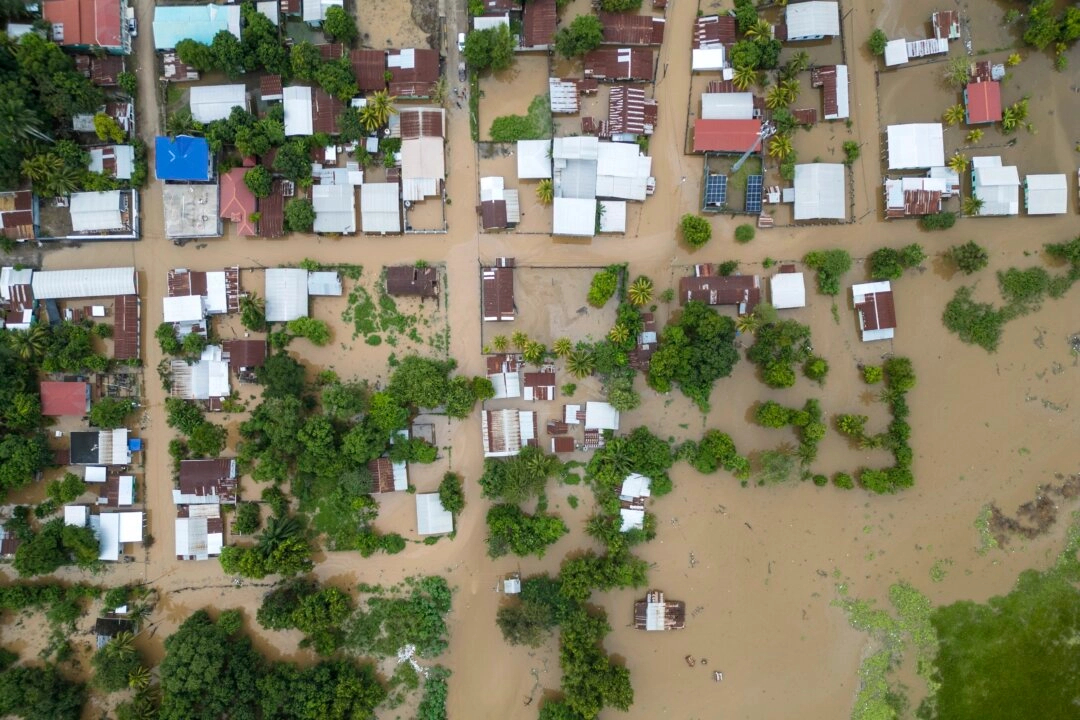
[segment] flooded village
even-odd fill
[[[1080,10],[1072,2],[643,0],[278,0],[212,5],[97,0],[50,0],[2,10],[0,200],[3,403],[0,426],[0,716],[31,718],[607,718],[970,717],[1000,703],[1014,717],[1068,717],[1062,698],[1024,672],[1075,679],[1074,668],[1031,651],[1049,638],[960,618],[960,605],[1018,592],[1021,572],[1065,586],[1037,602],[1076,608],[1078,457],[1080,202]],[[1025,652],[985,665],[1002,690],[966,681],[979,638],[1014,633]]]

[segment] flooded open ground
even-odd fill
[[[962,10],[974,49],[1001,63],[1018,38],[1000,25],[1006,2],[845,1],[843,27],[851,79],[852,128],[838,122],[796,136],[801,158],[840,156],[829,151],[850,137],[864,146],[848,177],[854,182],[854,223],[814,227],[780,224],[744,246],[733,241],[738,218],[712,215],[713,241],[693,253],[677,237],[677,218],[700,209],[702,158],[683,154],[690,92],[689,32],[698,8],[681,0],[669,4],[655,87],[660,119],[650,144],[657,192],[629,215],[628,234],[570,243],[551,240],[549,210],[533,201],[534,182],[518,182],[529,225],[526,233],[480,234],[475,217],[478,174],[499,174],[516,183],[512,156],[480,158],[472,152],[467,109],[449,108],[447,234],[385,238],[293,236],[283,241],[225,238],[177,247],[164,238],[160,188],[155,182],[143,193],[142,241],[50,250],[44,254],[45,269],[135,265],[140,273],[145,381],[145,502],[155,543],[133,563],[116,565],[97,578],[70,569],[57,574],[64,580],[152,583],[162,597],[139,644],[149,659],[160,660],[163,640],[195,609],[241,607],[258,648],[270,657],[314,661],[297,631],[268,633],[253,618],[269,581],[235,586],[216,563],[175,560],[165,395],[153,370],[163,358],[152,334],[161,319],[167,269],[241,267],[244,291],[263,292],[260,268],[316,262],[361,265],[371,293],[382,266],[423,260],[445,269],[445,294],[439,307],[408,308],[425,319],[416,338],[370,345],[340,318],[348,299],[316,298],[313,315],[333,322],[335,340],[323,349],[298,340],[288,350],[315,370],[332,368],[344,379],[385,380],[389,356],[410,351],[455,359],[464,374],[484,374],[483,344],[520,328],[546,344],[562,335],[600,337],[614,314],[585,308],[590,271],[578,269],[628,262],[630,274],[653,277],[658,295],[697,263],[739,260],[741,273],[772,274],[764,259],[797,263],[808,250],[844,247],[857,259],[843,287],[869,276],[861,260],[878,247],[920,242],[931,257],[894,283],[898,328],[895,341],[862,344],[848,294],[832,299],[810,291],[807,308],[781,312],[812,327],[814,350],[832,366],[823,388],[802,378],[790,390],[769,390],[745,360],[715,386],[706,416],[679,394],[658,395],[636,379],[644,403],[621,418],[624,431],[643,425],[680,442],[713,427],[731,435],[742,455],[796,442],[790,430],[767,430],[749,422],[755,403],[771,399],[792,407],[817,397],[827,417],[858,411],[883,428],[888,411],[862,383],[857,368],[892,353],[912,358],[919,385],[909,394],[916,487],[891,497],[802,483],[744,487],[728,473],[704,476],[680,462],[672,473],[675,491],[650,503],[659,520],[657,538],[636,550],[651,566],[649,583],[687,604],[685,631],[649,634],[632,630],[632,606],[643,590],[593,594],[614,627],[604,646],[630,669],[636,698],[629,714],[607,711],[602,718],[842,718],[850,714],[868,641],[833,604],[841,578],[852,596],[885,602],[888,585],[906,579],[937,604],[1007,593],[1021,570],[1048,565],[1061,545],[1064,518],[1039,537],[980,554],[975,519],[990,502],[1009,513],[1035,497],[1038,486],[1080,471],[1080,360],[1068,340],[1080,332],[1079,290],[1007,325],[997,354],[963,344],[940,323],[943,306],[966,279],[951,272],[939,254],[972,238],[989,249],[991,266],[974,276],[978,298],[997,301],[995,270],[1041,264],[1042,243],[1064,241],[1077,235],[1076,145],[1080,102],[1075,72],[1053,73],[1050,56],[1027,51],[1002,90],[1007,103],[1029,94],[1036,136],[1022,130],[1007,139],[991,129],[973,154],[998,154],[1027,173],[1068,172],[1070,213],[1062,216],[962,219],[950,230],[928,235],[913,222],[881,220],[882,126],[891,122],[936,121],[957,96],[938,82],[938,62],[875,74],[864,41],[875,26],[894,36],[925,37],[928,14],[944,5]],[[560,673],[556,639],[537,650],[506,645],[493,619],[504,597],[494,589],[506,572],[556,572],[564,556],[594,544],[583,532],[591,500],[585,486],[549,486],[550,505],[572,529],[541,558],[490,560],[486,552],[480,426],[476,413],[469,420],[435,421],[441,460],[410,477],[418,492],[432,492],[446,469],[464,476],[468,501],[453,537],[429,546],[417,541],[395,556],[321,552],[315,575],[340,587],[393,582],[414,574],[444,574],[456,589],[450,620],[450,718],[534,719],[541,699],[558,692]],[[480,325],[478,267],[502,256],[517,258],[519,322]],[[367,3],[359,24],[365,45],[423,43],[426,34],[408,16],[408,2]],[[482,134],[496,114],[524,112],[532,95],[545,92],[541,55],[527,58],[529,88],[499,100],[511,78],[484,83]],[[886,456],[853,448],[833,430],[821,444],[815,472],[830,473],[883,464]],[[383,502],[378,529],[416,539],[412,497],[393,494]],[[3,629],[33,652],[33,621]],[[148,139],[158,132],[157,112],[145,107],[139,117],[140,134]],[[598,382],[580,382],[574,402],[601,398]],[[446,33],[464,29],[464,9],[447,11]],[[157,86],[152,72],[140,71],[141,94],[148,98]],[[964,144],[961,129],[946,131],[946,153]],[[588,9],[586,0],[573,0],[561,23]],[[152,57],[151,33],[137,37],[141,57]],[[765,185],[780,184],[776,162],[769,160]],[[150,28],[152,5],[138,4],[139,21]],[[806,103],[820,103],[819,92],[802,83]],[[662,324],[675,308],[661,303],[656,318]],[[1062,519],[1080,503],[1061,498]],[[559,362],[557,385],[574,381]],[[1080,49],[1072,47],[1071,68],[1080,67]],[[449,324],[448,342],[433,339]]]

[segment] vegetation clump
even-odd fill
[[[695,249],[699,249],[710,241],[712,233],[711,225],[707,219],[691,214],[684,214],[680,221],[680,226],[684,239],[689,246]]]
[[[684,395],[694,401],[703,412],[707,411],[712,388],[717,379],[729,376],[738,359],[738,353],[735,347],[736,325],[731,318],[719,314],[703,303],[691,301],[684,306],[681,315],[667,324],[662,332],[658,350],[651,358],[647,378],[649,386],[659,392],[668,393],[676,384]]]
[[[874,251],[868,258],[871,276],[875,280],[895,280],[901,277],[905,270],[916,267],[926,259],[926,254],[919,244],[910,244],[898,250],[886,247]]]
[[[815,399],[809,399],[801,410],[785,407],[773,401],[768,401],[759,405],[754,414],[755,422],[764,427],[779,428],[793,425],[800,440],[797,456],[805,469],[817,458],[818,445],[824,437],[827,431],[819,401]]]
[[[591,281],[588,296],[588,303],[595,308],[601,308],[615,295],[618,290],[622,274],[622,267],[617,265],[607,267],[594,275]]]
[[[804,255],[803,261],[809,268],[817,271],[817,283],[819,292],[825,295],[836,296],[840,291],[840,278],[851,269],[852,261],[850,255],[847,251],[840,249],[814,251]]]
[[[957,269],[967,275],[971,275],[986,267],[989,263],[989,255],[985,248],[972,241],[960,245],[952,246],[946,253],[947,259],[955,265]]]
[[[809,361],[812,356],[810,337],[810,328],[793,320],[786,320],[763,324],[755,334],[755,343],[747,352],[748,359],[759,367],[763,380],[769,387],[784,388],[794,385],[796,378],[794,366]],[[827,371],[827,365],[823,368],[818,368],[822,378]]]
[[[920,218],[920,225],[927,230],[946,230],[954,226],[957,218],[956,212],[948,211],[942,211],[925,215]]]

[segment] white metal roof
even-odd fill
[[[896,39],[886,43],[884,54],[885,65],[889,67],[904,64],[908,62],[907,43],[905,39]]]
[[[581,408],[580,404],[568,404],[564,406],[564,422],[568,424],[574,424],[572,425],[581,424],[577,417],[577,413],[580,412]]]
[[[570,137],[558,137],[554,139],[553,144],[552,157],[556,159],[577,160],[597,160],[599,155],[599,139],[594,136],[572,136]]]
[[[437,493],[416,494],[417,533],[421,535],[445,534],[453,531],[453,517],[452,513],[444,509]]]
[[[88,507],[84,505],[64,505],[64,522],[65,526],[86,527],[89,515]]]
[[[824,114],[824,119],[831,120],[848,118],[850,114],[849,103],[848,68],[846,65],[836,65],[836,90],[837,112],[833,114]]]
[[[71,194],[69,208],[73,232],[94,232],[98,231],[122,229],[124,225],[121,213],[122,191],[115,190],[104,192],[79,192]]]
[[[320,22],[325,19],[327,10],[334,6],[343,7],[343,0],[303,0],[302,5],[302,19],[306,22],[315,24]]]
[[[394,183],[365,183],[361,188],[361,225],[364,233],[396,233],[401,231],[401,221],[400,214],[401,206],[398,195],[398,186]]]
[[[194,323],[203,320],[206,314],[203,296],[194,295],[193,296],[163,297],[163,307],[164,321],[171,323]]]
[[[307,282],[309,296],[341,296],[343,292],[341,278],[339,273],[335,271],[315,271],[309,273]]]
[[[401,148],[401,177],[406,180],[416,178],[433,179],[442,180],[445,176],[445,159],[443,137],[424,137],[413,139],[403,140]]]
[[[637,473],[632,473],[625,478],[622,484],[619,495],[621,499],[630,500],[637,498],[651,496],[651,479]]]
[[[85,468],[84,478],[85,482],[91,483],[102,483],[106,482],[107,476],[107,468],[103,466],[89,466]]]
[[[701,98],[701,119],[753,119],[753,94],[749,92],[736,92],[734,93],[702,93]]]
[[[486,176],[480,178],[480,196],[481,202],[484,202],[505,199],[505,185],[504,178],[500,176]]]
[[[863,301],[866,295],[887,292],[891,292],[891,281],[877,281],[868,283],[854,284],[851,289],[855,303],[859,303]]]
[[[16,285],[27,284],[31,284],[34,271],[28,268],[19,269],[9,266],[5,266],[0,271],[0,297],[4,300],[11,300],[11,287]],[[2,226],[2,220],[0,220],[0,226]]]
[[[603,197],[644,201],[647,194],[647,181],[650,176],[652,158],[642,154],[637,144],[629,143],[605,142],[598,145],[596,188],[596,196]]]
[[[599,231],[602,233],[625,233],[626,229],[626,219],[627,205],[625,201],[617,200],[604,200],[599,202],[600,208],[600,227]]]
[[[313,230],[317,233],[355,233],[356,229],[355,206],[355,191],[352,185],[315,185],[310,189],[312,205],[315,212],[315,217]]]
[[[280,8],[279,3],[275,0],[259,0],[256,4],[257,11],[268,18],[275,26],[279,24],[279,14]]]
[[[814,0],[815,1],[789,4],[786,9],[785,19],[787,27],[787,36],[789,41],[805,38],[813,38],[827,36],[836,36],[840,34],[840,25],[839,6],[837,2]]]
[[[300,268],[268,268],[265,272],[265,288],[264,292],[266,320],[270,322],[284,322],[308,315],[307,271]]]
[[[597,429],[602,430],[607,429],[614,430],[618,430],[619,424],[619,412],[610,404],[606,402],[591,401],[586,403],[586,413],[584,427],[586,429]]]
[[[91,172],[104,173],[104,161],[107,155],[113,159],[115,164],[114,175],[118,180],[130,179],[134,166],[134,146],[128,145],[111,145],[89,149],[90,161],[88,168]]]
[[[1025,176],[1025,194],[1026,210],[1029,215],[1056,214],[1066,213],[1068,209],[1067,186],[1067,179],[1065,174],[1038,174]]]
[[[312,88],[307,86],[292,86],[283,88],[284,124],[286,136],[309,136],[313,134],[312,102]]]
[[[721,46],[713,48],[700,48],[692,50],[692,71],[715,71],[723,69],[725,61],[725,49]]]
[[[972,166],[974,168],[979,168],[1002,167],[1002,158],[999,156],[976,156],[971,158]]]
[[[973,195],[984,203],[977,213],[981,216],[1008,215],[1019,215],[1019,192],[1020,180],[1016,166],[990,166],[975,167],[973,171]]]
[[[123,475],[118,478],[118,506],[129,506],[133,504],[134,500],[134,476],[128,475]]]
[[[914,124],[889,125],[887,129],[889,169],[911,169],[937,167],[945,165],[942,123],[917,123]]]
[[[207,123],[217,120],[223,120],[229,118],[233,107],[247,108],[245,84],[227,84],[223,85],[191,86],[189,92],[189,104],[192,117],[198,122]]]
[[[119,543],[141,543],[143,540],[143,512],[137,511],[114,513],[119,516]]]
[[[596,219],[597,201],[593,199],[555,197],[553,204],[553,235],[590,237],[594,236],[596,228]]]
[[[473,17],[473,30],[479,30],[494,29],[504,25],[509,26],[509,17],[507,12],[500,16],[494,16],[486,15]]]
[[[98,536],[99,544],[99,560],[112,561],[118,561],[120,553],[120,519],[118,513],[107,513],[90,517],[90,524]]]
[[[521,397],[521,377],[519,371],[506,371],[490,374],[487,376],[492,383],[495,391],[494,399],[518,398]]]
[[[205,297],[206,303],[206,312],[209,314],[223,314],[228,313],[226,271],[207,271],[206,278],[207,293]]]
[[[548,179],[552,177],[551,156],[551,150],[552,144],[550,140],[522,140],[517,142],[517,174],[519,179]]]
[[[579,103],[578,86],[574,81],[551,77],[549,81],[549,88],[550,108],[553,113],[576,114],[579,110]]]
[[[794,220],[823,219],[846,219],[845,180],[845,168],[843,164],[835,163],[796,164],[794,179],[795,196]]]
[[[804,276],[800,271],[795,273],[780,273],[773,276],[770,282],[772,305],[777,309],[801,308],[806,306],[806,298]]]
[[[645,513],[643,509],[627,508],[620,508],[621,524],[620,531],[625,532],[634,529],[643,529],[644,525],[644,515]]]
[[[36,300],[57,299],[92,298],[134,295],[138,293],[135,267],[41,271],[34,273],[31,282],[34,296]]]

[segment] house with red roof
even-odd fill
[[[244,181],[245,168],[234,168],[227,173],[221,175],[219,213],[220,217],[233,223],[237,237],[251,237],[257,235],[255,224],[251,219],[252,214],[256,212],[257,203],[255,197]]]
[[[967,124],[983,124],[1001,121],[1003,116],[1000,86],[998,81],[988,80],[986,81],[969,83],[964,92]]]
[[[694,125],[694,152],[719,152],[742,153],[752,148],[759,149],[761,128],[761,119],[696,119]]]
[[[83,50],[100,49],[112,54],[130,54],[131,42],[125,17],[127,0],[45,0],[42,4],[42,15],[44,20],[51,24],[52,40],[62,47]]]
[[[90,385],[85,382],[71,382],[45,381],[40,384],[42,415],[48,417],[70,416],[81,417],[87,415],[90,407]]]

